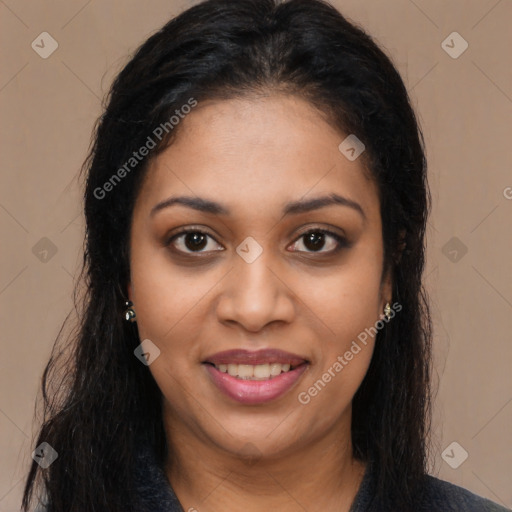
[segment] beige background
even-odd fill
[[[344,14],[367,29],[389,51],[410,90],[425,133],[434,205],[428,235],[428,257],[426,279],[433,301],[437,378],[440,382],[435,411],[435,443],[432,453],[433,474],[512,508],[512,369],[512,274],[511,270],[512,168],[512,68],[510,64],[512,8],[511,0],[340,0],[334,3]],[[72,303],[73,278],[81,258],[83,223],[76,174],[86,155],[93,123],[100,113],[100,102],[112,79],[135,48],[169,18],[192,3],[163,0],[142,1],[130,0],[57,0],[38,2],[30,0],[0,0],[1,67],[0,80],[1,150],[0,224],[1,232],[0,314],[2,329],[2,356],[0,360],[0,511],[17,511],[32,448],[34,398],[51,345]],[[45,30],[58,42],[58,48],[47,60],[40,57],[30,45]],[[453,470],[440,455],[455,440],[470,454],[465,462]],[[455,60],[440,45],[455,30],[470,44],[467,50]],[[57,252],[39,253],[49,245],[42,238],[50,239]],[[461,47],[459,42],[447,40],[453,51]]]

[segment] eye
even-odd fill
[[[213,249],[203,250],[208,247],[209,241],[208,239],[215,241],[213,237],[206,232],[194,229],[195,230],[188,230],[182,231],[172,236],[168,241],[166,245],[174,245],[179,252],[187,253],[202,252],[209,252]],[[223,248],[219,250],[224,250]],[[219,247],[222,247],[218,244]]]
[[[338,234],[322,228],[313,228],[301,235],[294,244],[295,247],[299,242],[303,240],[302,244],[307,250],[303,252],[317,253],[315,252],[330,253],[335,253],[343,247],[348,247],[349,245],[345,238]],[[325,246],[328,250],[321,251]]]
[[[306,250],[298,248],[299,252],[318,253],[334,253],[344,247],[349,247],[349,243],[343,236],[323,228],[313,228],[302,234],[292,246],[297,250],[297,245],[304,245]],[[179,252],[187,254],[198,253],[202,253],[225,250],[215,240],[213,236],[204,231],[197,229],[188,229],[175,234],[170,237],[166,244],[168,246],[172,246]],[[210,244],[210,239],[214,242]],[[215,249],[215,245],[220,248]]]

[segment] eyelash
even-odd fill
[[[343,248],[347,248],[351,245],[347,240],[347,239],[340,235],[327,229],[318,227],[320,228],[312,228],[301,234],[296,238],[293,244],[297,243],[300,239],[312,233],[320,233],[333,237],[339,246],[329,251],[297,251],[300,252],[304,252],[307,254],[335,254]],[[204,234],[213,239],[218,244],[214,236],[202,229],[198,229],[190,228],[191,229],[184,230],[172,235],[165,244],[166,246],[170,246],[175,240],[184,235],[195,233]],[[179,250],[175,250],[180,254],[185,255],[202,254],[206,254],[210,251],[194,251],[188,252]],[[212,251],[215,252],[222,252],[220,251]]]

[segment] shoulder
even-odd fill
[[[424,491],[421,506],[421,510],[432,512],[509,512],[511,510],[492,501],[475,494],[464,488],[430,475],[426,475]]]

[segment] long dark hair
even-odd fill
[[[352,431],[354,456],[371,465],[377,476],[374,498],[389,510],[414,510],[414,501],[427,471],[427,453],[431,416],[431,319],[421,278],[424,267],[424,236],[430,204],[423,137],[402,80],[389,58],[363,30],[346,20],[335,8],[320,0],[208,0],[193,7],[172,19],[143,44],[113,82],[96,129],[90,152],[82,170],[86,172],[84,203],[86,226],[83,266],[78,286],[82,292],[75,305],[79,315],[78,327],[63,346],[59,335],[43,377],[44,420],[36,443],[47,442],[58,451],[58,459],[45,470],[33,463],[24,489],[23,508],[27,511],[36,488],[45,494],[49,512],[92,511],[126,512],[136,510],[132,487],[134,453],[141,438],[153,447],[161,463],[167,450],[161,412],[161,393],[147,368],[134,357],[133,351],[140,342],[135,326],[123,319],[129,271],[129,233],[134,202],[150,161],[172,142],[181,125],[172,126],[168,119],[192,98],[197,102],[278,91],[298,95],[313,104],[342,134],[355,134],[365,145],[366,169],[378,185],[384,244],[384,268],[393,274],[393,301],[402,304],[402,311],[379,333],[370,367],[354,398]],[[150,135],[156,147],[135,165],[126,165],[141,146],[146,145]]]

